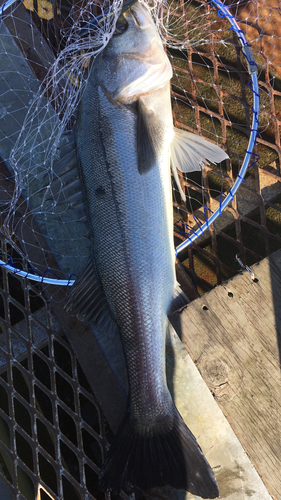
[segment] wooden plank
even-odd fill
[[[280,422],[281,412],[281,376],[280,372],[281,320],[281,251],[279,251],[252,267],[258,282],[254,282],[247,271],[237,276],[192,302],[180,313],[173,314],[172,323],[182,339],[183,343],[252,462],[274,499],[281,499],[281,426]]]

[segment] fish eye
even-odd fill
[[[126,32],[128,28],[128,23],[126,19],[122,15],[117,21],[115,30],[113,34],[114,36],[119,35],[120,35]]]

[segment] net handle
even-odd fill
[[[198,237],[202,235],[217,218],[220,217],[222,212],[233,199],[241,183],[244,182],[244,178],[247,170],[258,161],[259,155],[253,153],[253,149],[256,143],[256,138],[258,133],[259,117],[259,103],[260,97],[258,85],[258,66],[254,60],[250,49],[251,45],[246,40],[244,33],[240,28],[234,16],[230,13],[229,9],[218,0],[211,0],[211,5],[212,5],[219,9],[217,14],[221,17],[226,17],[232,26],[228,29],[235,31],[238,35],[238,39],[242,47],[242,52],[246,59],[251,80],[248,84],[253,94],[253,105],[252,110],[253,116],[250,136],[244,160],[235,182],[233,186],[223,201],[222,196],[221,192],[220,206],[208,219],[207,214],[207,210],[204,209],[205,223],[199,226],[197,230],[192,230],[186,240],[175,248],[176,256],[195,241]],[[255,156],[255,160],[249,165],[251,156]],[[200,219],[196,218],[197,226]]]

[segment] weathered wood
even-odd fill
[[[265,484],[274,499],[281,499],[281,375],[280,370],[281,340],[281,250],[252,267],[258,282],[252,280],[250,274],[246,271],[189,304],[182,312],[173,315],[172,322],[205,381]]]

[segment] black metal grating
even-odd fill
[[[111,498],[99,492],[97,487],[99,468],[103,461],[108,439],[110,439],[111,433],[81,368],[56,319],[51,312],[49,304],[45,301],[39,289],[15,275],[9,274],[1,267],[0,302],[2,306],[0,310],[0,478],[12,486],[13,498],[19,498],[49,500],[76,500]],[[1,251],[9,253],[5,240],[1,237]],[[19,258],[13,254],[13,258],[19,266]],[[126,495],[122,493],[120,498],[127,499]]]

